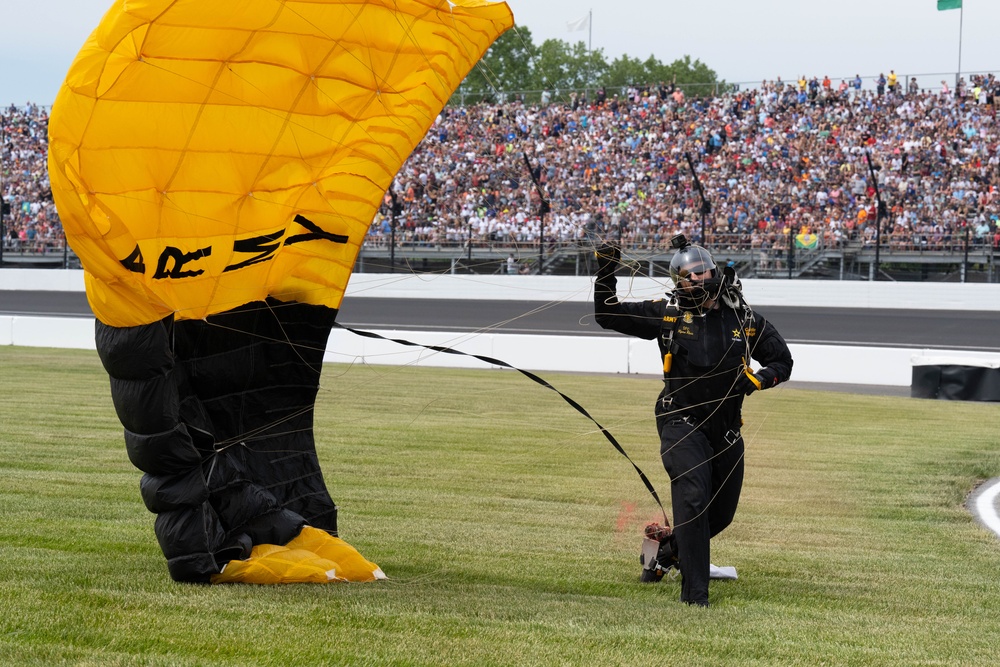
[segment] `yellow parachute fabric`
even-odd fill
[[[268,544],[255,546],[249,559],[229,561],[222,573],[212,576],[212,584],[233,583],[264,584],[299,583],[325,583],[335,581],[368,582],[386,578],[381,569],[366,559],[357,551],[344,541],[316,528],[305,526],[299,536],[282,547]]]
[[[285,372],[265,344],[252,344],[261,361],[237,371],[257,401],[296,426],[290,436],[251,409],[231,418],[219,396],[243,400],[227,386],[229,351],[236,359],[257,331],[226,332],[226,341],[209,336],[208,316],[246,319],[239,307],[269,300],[331,309],[308,327],[332,323],[366,232],[391,181],[466,74],[514,20],[506,4],[469,0],[117,0],[80,51],[54,103],[49,125],[49,171],[53,194],[68,239],[85,268],[88,299],[98,320],[98,348],[109,374],[131,461],[144,471],[143,499],[157,516],[157,534],[175,580],[270,583],[318,581],[369,581],[385,577],[379,568],[330,532],[307,525],[284,546],[256,542],[256,535],[287,534],[298,522],[320,517],[336,532],[336,509],[322,484],[312,438],[310,406],[286,406],[288,392],[258,371]],[[293,356],[302,388],[318,381],[322,351],[301,350]],[[204,356],[185,358],[171,346],[175,336],[197,342]],[[251,538],[248,560],[214,560]],[[284,308],[276,326],[305,326],[295,308]],[[215,497],[255,500],[245,508]],[[316,390],[299,390],[303,401],[314,399]],[[290,449],[298,467],[289,472]],[[271,466],[276,451],[283,463]]]
[[[88,298],[98,320],[123,328],[157,321],[173,313],[176,319],[199,319],[268,297],[338,308],[366,231],[391,180],[465,75],[514,20],[506,4],[475,0],[371,0],[350,2],[313,0],[117,0],[79,53],[53,106],[49,128],[49,170],[54,198],[69,241],[85,267]]]

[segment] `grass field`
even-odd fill
[[[171,582],[138,491],[139,472],[129,464],[104,373],[94,353],[0,346],[0,665],[619,665],[996,665],[1000,636],[1000,540],[973,522],[962,503],[977,481],[1000,474],[1000,406],[777,389],[749,398],[746,411],[747,471],[743,500],[734,525],[713,542],[713,562],[738,567],[739,581],[712,583],[710,610],[679,604],[679,581],[637,584],[640,528],[658,512],[633,470],[584,419],[552,393],[511,372],[329,366],[317,406],[316,434],[328,486],[341,509],[342,536],[383,568],[391,580],[375,584],[269,587],[184,585]],[[549,374],[545,377],[585,406],[614,433],[667,500],[668,483],[658,460],[652,406],[659,384],[651,379]]]

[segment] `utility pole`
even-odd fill
[[[3,264],[3,255],[4,245],[6,241],[6,231],[4,221],[4,217],[9,209],[9,205],[3,195],[3,172],[0,168],[0,268]],[[3,147],[6,143],[5,116],[0,112],[0,155],[2,155]],[[65,232],[64,234],[64,245],[65,243]]]
[[[711,205],[707,199],[695,169],[690,153],[686,152],[685,157],[690,169],[695,186],[700,198],[701,230],[701,245],[707,249],[708,245],[706,235],[706,227],[707,217],[711,210]]]
[[[793,277],[794,254],[795,246],[795,236],[794,231],[790,226],[786,226],[788,241],[788,279],[792,279]]]
[[[390,273],[395,273],[395,255],[396,237],[397,215],[401,212],[402,208],[398,203],[396,193],[394,188],[395,182],[390,187],[391,208],[390,209]]]
[[[881,225],[882,218],[886,215],[887,211],[886,206],[881,197],[876,173],[877,169],[872,162],[870,152],[866,151],[865,155],[876,197],[876,216],[875,253],[874,270],[872,275],[872,279],[877,281],[880,268],[880,247]]]
[[[969,250],[970,234],[968,218],[966,218],[964,225],[964,252],[961,276],[961,282],[963,283],[967,282],[968,265],[969,257]]]
[[[544,273],[544,241],[545,215],[551,211],[551,206],[540,182],[541,176],[541,167],[533,166],[525,151],[521,152],[530,178],[540,200],[538,212],[540,229],[539,238],[539,265],[538,272],[540,275]]]

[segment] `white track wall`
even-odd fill
[[[375,330],[379,334],[494,358],[532,371],[618,373],[659,375],[661,364],[655,342],[621,337],[603,337],[457,333]],[[867,308],[922,308],[1000,311],[1000,285],[973,284],[750,280],[744,282],[744,293],[753,306],[813,306]],[[567,277],[382,274],[358,274],[352,277],[346,298],[396,298],[508,300],[545,302],[588,301],[593,297],[591,279]],[[998,361],[1000,355],[954,351],[791,344],[795,360],[794,381],[910,386],[913,364],[928,356]],[[488,365],[473,358],[435,352],[361,337],[334,329],[325,355],[328,362],[357,362],[372,364],[483,368]],[[0,316],[0,344],[39,347],[95,349],[92,318]],[[81,271],[23,270],[0,270],[0,290],[84,291]],[[619,295],[632,299],[655,298],[666,289],[663,282],[645,278],[619,281]]]

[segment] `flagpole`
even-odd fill
[[[960,26],[959,43],[958,66],[958,71],[956,77],[956,89],[957,89],[961,71],[961,63],[962,41],[962,33],[964,14],[964,1],[960,7]]]
[[[588,36],[587,59],[587,84],[590,85],[592,46],[592,28],[593,24],[592,15],[593,11],[591,7],[588,13]]]
[[[593,22],[592,18],[593,10],[591,9],[588,14],[588,57],[592,50],[592,30]]]

